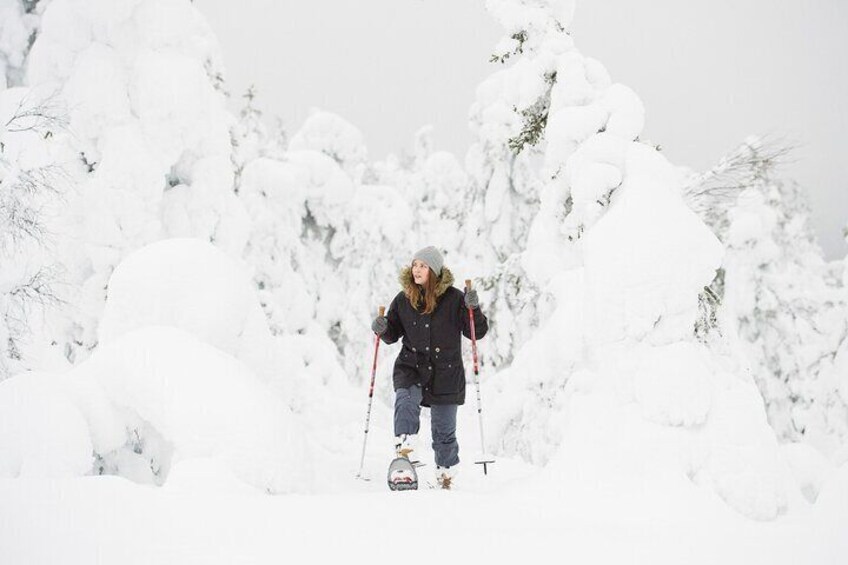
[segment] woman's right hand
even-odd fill
[[[379,316],[374,319],[372,323],[371,328],[374,333],[378,335],[382,335],[386,331],[388,327],[388,322],[386,316]]]

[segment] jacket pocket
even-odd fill
[[[452,394],[456,394],[464,390],[465,386],[465,374],[461,358],[457,356],[455,359],[444,359],[434,360],[434,372],[431,390],[434,395]]]

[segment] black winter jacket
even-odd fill
[[[468,309],[464,303],[464,293],[453,286],[454,278],[449,269],[443,268],[436,290],[437,304],[432,314],[424,314],[413,308],[404,291],[400,292],[393,300],[386,315],[388,327],[381,337],[385,343],[392,344],[402,337],[402,349],[395,362],[393,376],[393,383],[395,390],[418,384],[422,385],[422,406],[454,404],[464,404],[466,381],[461,352],[461,336],[471,337]],[[484,337],[488,330],[488,321],[479,308],[473,310],[476,339]],[[410,267],[404,267],[398,279],[405,290],[414,284]]]

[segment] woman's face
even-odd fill
[[[427,282],[429,275],[430,269],[428,265],[422,261],[415,259],[412,264],[412,273],[415,284],[423,285]]]

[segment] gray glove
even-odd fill
[[[382,335],[388,328],[388,322],[386,316],[379,316],[374,319],[372,323],[371,328],[374,333],[378,335]]]
[[[471,289],[466,291],[464,298],[465,304],[467,308],[476,309],[479,307],[479,299],[476,290]]]

